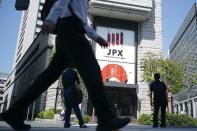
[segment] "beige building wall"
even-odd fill
[[[142,78],[143,73],[140,68],[140,60],[145,57],[144,56],[146,52],[152,52],[158,54],[162,54],[162,48],[163,50],[162,41],[162,16],[161,7],[162,3],[161,0],[153,0],[151,14],[147,21],[146,21],[139,23],[139,29],[138,36],[139,34],[138,41],[139,39],[138,48],[138,58],[137,79],[138,80],[137,82],[139,86],[138,101],[138,114],[147,113],[151,113],[150,101],[149,96],[149,88],[148,83],[144,82],[142,82],[143,80],[143,76]]]

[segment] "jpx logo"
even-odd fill
[[[108,46],[113,45],[111,46],[119,45],[123,45],[123,40],[124,36],[123,32],[117,33],[118,32],[114,33],[108,33],[107,38]]]
[[[108,53],[107,54],[107,55],[118,56],[122,57],[123,55],[122,54],[123,50],[109,49]]]
[[[123,46],[123,40],[124,36],[123,32],[117,33],[118,32],[114,33],[110,33],[112,34],[108,33],[107,36],[108,47],[119,46],[121,46],[119,45]],[[106,54],[109,55],[121,57],[123,56],[122,53],[123,55],[123,50],[113,49],[109,49],[108,53]]]

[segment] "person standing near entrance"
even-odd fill
[[[81,90],[78,89],[78,87],[80,83],[80,81],[76,71],[72,68],[68,68],[64,70],[62,74],[62,82],[64,90],[64,98],[65,110],[64,121],[65,119],[64,128],[69,128],[71,126],[70,122],[70,118],[72,109],[73,109],[77,117],[79,122],[80,128],[87,128],[87,127],[84,123],[81,112],[79,106],[79,105],[82,101],[83,96]]]
[[[160,75],[159,73],[155,73],[154,76],[155,81],[150,84],[150,90],[151,102],[151,106],[155,107],[154,108],[153,119],[153,126],[154,128],[158,128],[158,115],[160,108],[161,110],[161,123],[160,127],[165,128],[166,126],[166,108],[168,103],[167,92],[167,87],[165,83],[161,81],[160,80]],[[153,101],[152,99],[153,97]]]
[[[48,67],[40,74],[37,77],[29,86],[27,89],[15,103],[5,112],[1,115],[2,119],[15,129],[20,130],[27,130],[31,128],[31,126],[24,123],[25,113],[29,105],[45,91],[52,83],[56,81],[66,67],[67,68],[71,62],[78,71],[84,82],[88,92],[89,97],[95,109],[96,114],[98,119],[97,131],[109,131],[121,128],[125,126],[130,122],[130,118],[118,118],[112,110],[110,105],[106,97],[100,69],[99,65],[95,57],[94,53],[90,44],[85,35],[85,33],[89,37],[96,41],[100,46],[105,48],[108,46],[106,41],[95,32],[87,23],[87,18],[88,0],[57,0],[52,7],[49,14],[43,24],[41,28],[41,34],[48,34],[52,32],[57,26],[56,48],[56,52],[53,57]]]

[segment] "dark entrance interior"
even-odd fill
[[[106,94],[109,101],[112,107],[114,107],[114,109],[117,114],[117,115],[122,116],[132,116],[136,117],[137,111],[137,96],[136,89],[134,88],[117,87],[106,87]]]

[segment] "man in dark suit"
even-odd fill
[[[150,84],[150,90],[151,94],[150,92],[151,98],[151,106],[155,107],[154,108],[153,119],[153,127],[156,128],[158,127],[158,117],[159,109],[161,109],[161,123],[160,127],[161,127],[165,128],[166,126],[166,108],[168,103],[167,92],[167,87],[165,83],[161,81],[160,80],[160,75],[159,73],[155,73],[154,76],[155,81]],[[153,101],[152,99],[153,97]]]
[[[41,28],[41,34],[48,34],[54,31],[55,27],[57,27],[56,48],[56,52],[53,57],[48,67],[34,80],[16,103],[10,107],[7,111],[3,113],[2,117],[4,121],[5,121],[15,129],[22,130],[28,130],[32,126],[24,124],[25,112],[29,105],[45,91],[52,83],[56,81],[61,74],[63,70],[73,63],[74,67],[77,69],[85,84],[88,92],[89,97],[94,107],[99,123],[96,129],[102,131],[117,129],[121,128],[125,126],[130,122],[130,118],[118,118],[112,110],[106,96],[102,79],[101,72],[99,65],[95,57],[94,53],[90,44],[85,35],[85,34],[99,44],[101,47],[106,48],[108,45],[106,41],[96,33],[94,29],[88,25],[87,18],[88,0],[57,0],[52,7],[49,14],[43,24]]]

